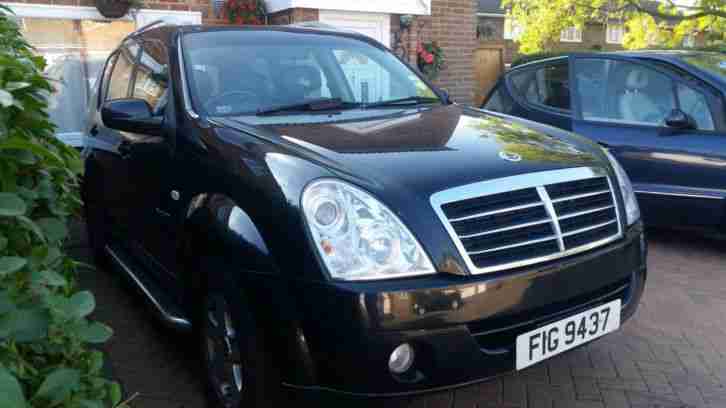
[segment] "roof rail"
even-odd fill
[[[167,23],[163,20],[159,19],[151,22],[141,27],[130,33],[125,37],[124,38],[122,42],[127,40],[128,39],[133,38],[154,27],[160,24],[164,24]]]

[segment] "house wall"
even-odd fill
[[[391,15],[392,48],[409,61],[412,65],[416,65],[416,49],[418,43],[437,41],[444,51],[446,65],[439,78],[435,82],[437,86],[447,90],[452,98],[459,103],[468,104],[472,102],[474,97],[474,87],[473,52],[477,45],[476,36],[476,13],[478,6],[478,0],[432,0],[430,16],[416,16],[409,31],[401,34],[401,40],[398,47],[395,40],[397,35],[400,31],[400,15]]]
[[[518,45],[515,41],[504,39],[504,17],[478,17],[479,37],[479,43],[486,45],[499,45],[504,47],[504,59],[506,64],[509,64],[519,56]],[[552,49],[553,52],[584,51],[593,50],[612,51],[621,50],[624,48],[619,44],[610,44],[606,42],[606,26],[602,24],[589,24],[585,26],[581,42],[562,42],[558,41]]]
[[[205,24],[225,24],[226,20],[217,18],[214,14],[211,0],[143,0],[141,8],[144,9],[182,11],[202,12],[202,22]],[[96,0],[14,0],[19,3],[51,5],[96,7]]]
[[[308,21],[317,21],[319,18],[319,9],[301,8],[292,8],[273,13],[268,16],[268,23],[274,25],[282,25],[305,22]]]

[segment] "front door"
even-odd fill
[[[610,149],[626,170],[633,182],[646,224],[670,227],[723,227],[726,192],[726,134],[718,115],[712,114],[723,108],[716,91],[699,81],[662,63],[654,63],[610,56],[588,56],[573,57],[571,64],[571,82],[574,86],[575,117],[572,130],[595,140]],[[691,129],[676,129],[665,125],[665,118],[675,109],[680,109],[692,118],[695,126]]]

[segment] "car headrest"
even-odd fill
[[[286,90],[295,93],[306,95],[314,91],[319,90],[322,86],[322,76],[320,70],[314,67],[308,66],[296,66],[285,70],[282,74],[282,81]]]
[[[647,87],[649,82],[648,74],[644,71],[639,69],[632,69],[628,74],[626,78],[625,85],[626,89],[635,89],[639,90],[643,89]]]

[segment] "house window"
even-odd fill
[[[696,40],[695,35],[691,33],[692,34],[688,34],[683,37],[682,42],[683,47],[689,48],[693,48],[696,44]]]
[[[560,41],[563,42],[582,42],[582,31],[576,27],[569,27],[561,32],[561,36]]]
[[[623,40],[624,32],[624,27],[621,25],[612,25],[608,24],[606,32],[606,42],[609,44],[622,44]]]
[[[504,31],[503,36],[505,40],[517,40],[521,35],[523,30],[521,25],[517,21],[510,17],[506,17],[504,24]]]

